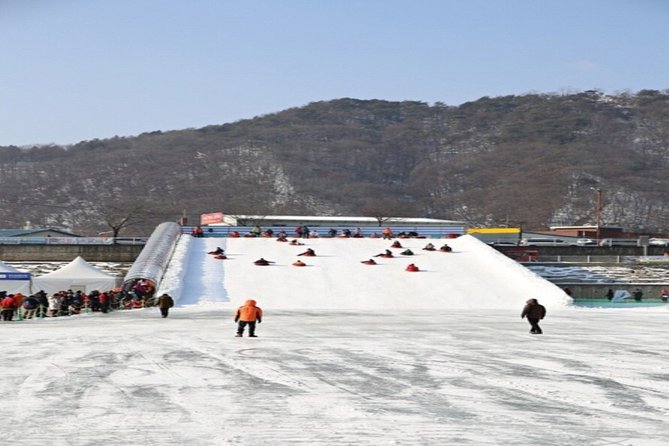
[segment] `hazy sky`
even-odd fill
[[[344,97],[367,99],[438,101],[455,105],[485,96],[595,89],[608,93],[669,88],[669,1],[665,0],[143,0],[0,0],[0,145],[44,143],[68,144],[84,140],[225,123],[315,102]]]

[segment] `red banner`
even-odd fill
[[[224,214],[221,212],[217,212],[215,213],[211,213],[201,214],[200,223],[202,225],[207,225],[217,223],[223,223],[224,219]]]

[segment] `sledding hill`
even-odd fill
[[[183,236],[179,243],[159,291],[172,294],[180,306],[209,302],[229,302],[235,306],[250,298],[256,299],[264,308],[287,309],[390,309],[499,308],[520,307],[528,298],[535,297],[548,306],[566,305],[570,300],[559,288],[474,238],[469,236],[446,240],[400,239],[403,249],[392,249],[395,259],[376,258],[378,265],[369,266],[360,262],[390,248],[391,242],[379,239],[302,239],[303,246],[294,246],[271,239],[229,238],[195,238]],[[453,249],[451,253],[422,251],[428,240],[438,247],[447,242]],[[207,253],[220,245],[225,251],[229,259],[218,260]],[[255,266],[253,262],[262,257],[275,263],[269,266]],[[317,257],[297,257],[307,248],[315,249]],[[411,273],[404,270],[409,263],[415,263],[422,271]],[[299,258],[308,264],[304,267],[291,266]],[[416,255],[404,256],[399,253],[408,247]]]

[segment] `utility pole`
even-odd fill
[[[595,190],[596,194],[596,206],[595,210],[596,228],[596,240],[598,246],[600,241],[601,235],[601,222],[602,200],[602,189],[598,188],[591,187],[591,189]]]

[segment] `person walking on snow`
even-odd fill
[[[249,337],[258,337],[255,335],[256,321],[261,324],[262,320],[262,309],[256,305],[256,301],[251,299],[246,301],[244,305],[238,308],[235,316],[234,321],[238,322],[237,337],[242,337],[247,324],[249,327]]]
[[[546,314],[546,310],[544,306],[538,303],[537,299],[529,299],[526,304],[522,311],[521,315],[521,319],[527,317],[527,318],[531,326],[530,334],[542,334],[542,331],[538,324],[540,320],[544,318]]]
[[[165,318],[168,316],[169,310],[174,304],[173,298],[166,293],[165,293],[158,298],[157,304],[160,310],[162,317]]]

